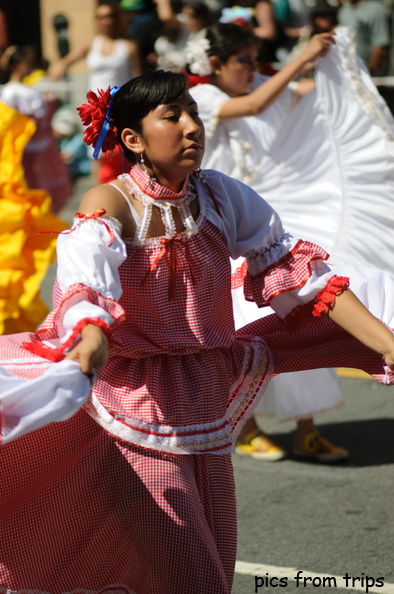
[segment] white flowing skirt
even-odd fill
[[[339,387],[337,375],[335,369],[317,369],[317,370],[286,373],[280,375],[272,379],[262,399],[256,408],[255,413],[270,416],[275,416],[281,421],[311,417],[321,412],[341,406],[343,400]],[[333,266],[333,272],[339,276],[346,276],[350,278],[350,286],[352,290],[373,315],[381,320],[390,328],[394,329],[394,278],[386,272],[370,268],[355,268],[345,265]],[[237,329],[259,318],[273,313],[270,307],[259,309],[253,302],[245,302],[243,295],[243,287],[238,288],[232,291],[234,306],[235,325]]]
[[[335,43],[326,57],[319,60],[316,75],[316,90],[304,97],[288,115],[285,123],[281,125],[269,154],[279,166],[280,173],[276,187],[262,177],[258,192],[279,212],[286,228],[295,236],[321,245],[330,255],[330,264],[345,264],[378,268],[394,274],[393,258],[394,250],[394,211],[392,204],[394,193],[394,120],[388,108],[356,54],[352,31],[347,28],[338,28]],[[275,415],[281,420],[292,418],[305,418],[341,405],[343,401],[335,370],[330,369],[285,374],[273,380],[257,410],[261,414]],[[368,297],[369,303],[378,316],[383,304],[378,293],[379,282],[390,283],[389,276],[368,272],[348,274],[346,267],[342,274],[351,278],[350,288],[360,297]],[[233,294],[237,327],[269,312],[260,312],[253,303],[246,304],[242,297],[242,289],[236,289]],[[375,292],[370,286],[361,296],[363,274],[377,287]],[[233,265],[233,273],[240,264],[239,259]]]

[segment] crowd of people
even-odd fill
[[[230,594],[236,549],[236,511],[231,452],[269,461],[282,459],[287,453],[264,433],[256,413],[273,414],[297,424],[293,454],[322,462],[334,462],[348,458],[346,449],[327,440],[315,427],[314,415],[342,403],[334,367],[358,367],[385,384],[394,384],[394,282],[392,266],[394,215],[391,204],[394,187],[394,119],[370,77],[389,73],[391,34],[389,12],[379,0],[361,0],[338,6],[319,2],[310,8],[293,0],[246,2],[230,7],[217,0],[186,0],[178,5],[166,0],[109,0],[96,3],[94,38],[44,69],[48,79],[59,81],[76,61],[85,60],[88,71],[87,102],[76,110],[59,102],[51,112],[51,97],[44,96],[26,79],[38,68],[29,48],[7,48],[0,63],[5,76],[0,98],[14,140],[16,165],[1,185],[3,197],[22,205],[35,192],[58,212],[63,204],[43,182],[28,177],[34,151],[42,176],[49,162],[40,135],[29,153],[27,139],[50,118],[51,147],[71,184],[81,175],[92,174],[96,184],[84,195],[71,229],[59,234],[57,242],[58,273],[53,292],[54,308],[38,328],[10,327],[0,339],[3,473],[0,584],[7,591],[173,594],[177,592]],[[54,247],[51,234],[64,227],[50,211],[35,217],[44,242],[30,248],[25,237],[23,259]],[[24,144],[16,140],[26,130]],[[17,226],[11,239],[16,247]]]
[[[342,3],[338,0],[243,0],[234,5],[223,0],[158,0],[154,2],[123,0],[98,0],[94,11],[95,35],[78,47],[73,48],[59,60],[51,64],[38,54],[38,49],[31,46],[1,46],[0,51],[0,85],[8,84],[12,81],[20,83],[18,88],[14,85],[13,91],[2,91],[2,102],[27,111],[23,95],[33,98],[27,102],[36,105],[39,92],[36,84],[43,76],[52,81],[62,80],[72,65],[81,60],[86,60],[87,74],[86,90],[118,86],[145,71],[159,69],[178,71],[187,69],[188,57],[187,50],[192,40],[204,39],[207,27],[217,22],[238,24],[252,31],[259,41],[256,54],[259,73],[272,75],[304,50],[313,35],[330,31],[337,25],[351,27],[355,33],[356,50],[372,76],[385,76],[391,73],[393,66],[390,62],[393,29],[388,0],[352,0]],[[90,162],[95,178],[102,183],[116,177],[122,166],[119,154],[113,155],[109,161],[102,153],[97,165],[94,159]],[[48,190],[52,197],[55,212],[59,211],[70,192],[65,182],[62,189],[52,190],[44,178],[36,180],[27,180],[30,187],[40,187]],[[48,122],[52,118],[54,110],[63,103],[51,96],[45,119],[40,110],[29,113],[46,131],[49,140]],[[297,73],[297,79],[310,79],[313,74],[313,64],[310,60]],[[59,149],[65,144],[62,134],[55,132]],[[70,172],[72,182],[78,171],[71,167]],[[66,152],[64,160],[70,162],[70,154]],[[27,164],[27,178],[32,168]],[[77,123],[73,129],[81,130]],[[81,174],[85,173],[87,168],[83,168]],[[47,124],[41,125],[42,118]]]

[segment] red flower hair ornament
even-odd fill
[[[118,143],[117,129],[111,116],[113,98],[120,87],[110,87],[105,91],[97,88],[97,94],[90,90],[87,94],[87,102],[76,109],[86,129],[84,133],[84,141],[87,145],[91,145],[95,148],[93,157],[97,160],[101,149],[104,152],[113,150]]]

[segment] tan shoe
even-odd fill
[[[285,450],[275,443],[260,430],[256,430],[246,435],[243,439],[238,439],[235,449],[235,452],[240,455],[247,455],[259,460],[272,461],[277,461],[285,458],[287,454]]]
[[[334,462],[347,459],[349,456],[348,450],[333,444],[325,438],[320,435],[317,431],[313,431],[306,436],[303,440],[296,442],[293,451],[294,456],[299,457],[314,459],[324,463]]]

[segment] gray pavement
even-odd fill
[[[280,568],[293,568],[304,571],[303,575],[340,576],[348,575],[359,579],[356,583],[359,592],[370,591],[394,594],[394,388],[380,386],[371,379],[342,377],[340,381],[345,400],[345,407],[317,416],[317,425],[324,435],[348,449],[351,455],[349,461],[331,465],[303,462],[291,458],[275,463],[260,462],[246,457],[233,456],[237,488],[239,535],[237,559],[241,562],[276,567],[269,571],[268,578],[283,575],[289,578],[285,587],[265,585],[255,590],[255,576],[236,573],[233,594],[269,593],[326,592],[344,594],[353,590],[349,587],[330,587],[328,581],[319,585],[297,586],[290,578],[296,573],[292,570],[280,572]],[[294,435],[294,423],[279,423],[271,419],[265,419],[262,426],[282,445],[290,450]],[[77,182],[73,196],[60,216],[70,223],[82,195],[93,183],[90,178],[82,178]],[[43,286],[43,296],[50,305],[50,289],[53,283],[55,267],[51,267]],[[365,576],[376,578],[383,577],[385,586],[372,589],[366,585]],[[267,578],[266,570],[261,568],[260,577]]]
[[[238,560],[281,567],[290,567],[304,570],[304,575],[316,573],[326,576],[337,575],[384,577],[384,582],[394,584],[394,511],[393,498],[394,476],[394,388],[379,385],[372,380],[356,378],[341,378],[341,386],[345,399],[345,407],[316,417],[317,423],[323,434],[350,451],[350,461],[330,465],[302,462],[290,459],[274,463],[261,462],[233,455],[236,479],[239,523],[239,537]],[[283,446],[291,448],[294,425],[265,420],[262,426]],[[294,592],[302,590],[342,593],[346,589],[323,587],[297,588],[295,583],[289,580],[287,588],[262,587],[257,592]],[[254,577],[236,574],[233,594],[252,594],[255,590]]]

